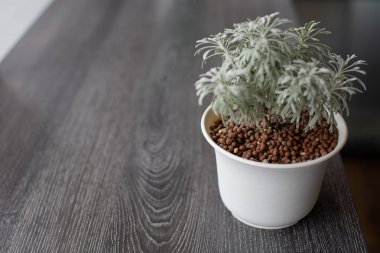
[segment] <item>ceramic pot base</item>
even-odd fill
[[[294,223],[292,223],[282,226],[273,226],[275,227],[269,226],[265,226],[259,225],[245,221],[246,220],[242,219],[235,214],[233,213],[231,213],[234,217],[235,218],[241,222],[249,226],[256,228],[263,229],[267,229],[272,230],[286,228],[294,225],[298,223],[298,221]]]

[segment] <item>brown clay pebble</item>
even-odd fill
[[[237,124],[230,122],[223,123],[221,120],[217,120],[214,124],[210,126],[210,135],[213,141],[221,147],[231,153],[249,160],[271,163],[281,163],[285,164],[308,161],[325,155],[332,151],[336,147],[338,140],[338,131],[334,126],[333,131],[329,131],[330,126],[324,120],[315,128],[307,132],[303,131],[306,126],[301,124],[298,128],[295,123],[266,122],[257,127],[253,125]],[[307,122],[307,114],[303,115],[303,122]]]

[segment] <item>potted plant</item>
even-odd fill
[[[344,58],[331,52],[330,48],[319,41],[318,36],[330,33],[323,28],[318,27],[318,22],[312,21],[299,28],[284,28],[290,21],[278,17],[276,13],[237,24],[221,33],[196,41],[197,54],[203,53],[203,64],[212,56],[221,56],[222,64],[201,75],[195,85],[200,105],[206,95],[212,94],[212,102],[202,116],[201,127],[204,136],[215,150],[220,194],[224,204],[236,218],[247,224],[255,227],[273,229],[291,226],[307,215],[316,203],[326,168],[330,159],[341,150],[347,140],[347,127],[340,113],[348,112],[348,101],[352,95],[365,90],[365,85],[355,74],[366,74],[360,67],[365,61],[355,60],[355,55]]]

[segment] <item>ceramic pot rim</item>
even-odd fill
[[[317,164],[325,161],[329,159],[338,154],[345,144],[347,140],[348,133],[347,126],[343,117],[339,114],[333,114],[337,122],[338,136],[338,141],[337,145],[333,151],[319,158],[308,161],[296,163],[288,164],[279,164],[265,163],[254,161],[249,160],[232,154],[228,152],[216,144],[210,137],[205,125],[206,118],[210,116],[210,113],[216,115],[213,110],[211,104],[204,112],[201,121],[201,129],[203,134],[205,138],[212,147],[223,154],[232,159],[245,164],[258,167],[266,168],[279,169],[302,168]]]

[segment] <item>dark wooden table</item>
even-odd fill
[[[235,22],[280,10],[285,17],[296,18],[288,1],[257,1],[127,0],[56,0],[21,40],[0,66],[0,252],[281,252],[366,252],[340,158],[335,159],[328,170],[319,200],[311,214],[294,226],[283,230],[270,231],[251,228],[235,220],[223,205],[219,196],[213,151],[202,138],[199,125],[202,109],[197,106],[193,83],[201,72],[200,59],[193,57],[195,40],[219,31]]]

